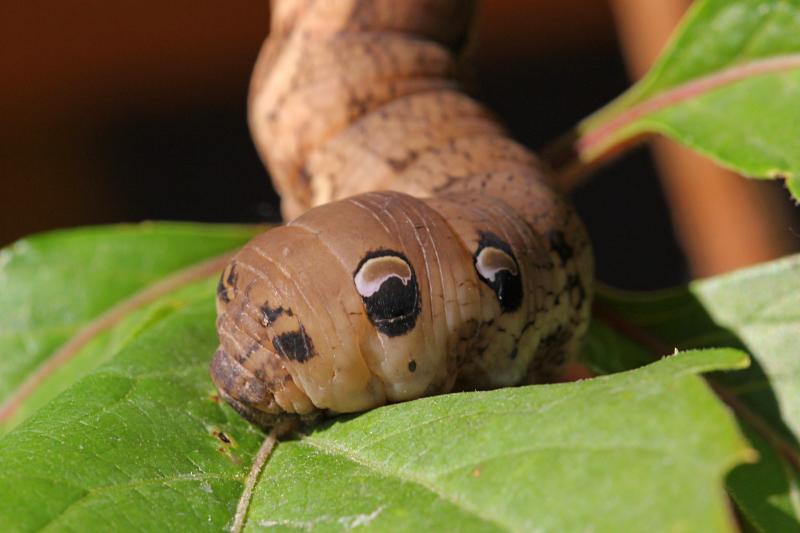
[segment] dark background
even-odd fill
[[[278,221],[278,201],[252,145],[246,125],[246,95],[251,68],[268,28],[268,3],[259,1],[217,2],[91,1],[79,2],[4,2],[0,7],[0,188],[0,245],[34,232],[79,225],[160,219],[223,222]],[[485,2],[473,56],[480,96],[505,120],[520,141],[536,150],[623,91],[629,84],[610,5],[600,0],[523,1],[491,0]],[[640,148],[609,166],[574,192],[574,198],[596,244],[598,278],[618,286],[639,289],[673,285],[689,279],[687,262],[672,231],[671,216],[649,150]]]

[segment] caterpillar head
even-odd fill
[[[370,193],[313,209],[285,226],[274,229],[254,239],[236,255],[220,277],[217,300],[220,346],[211,365],[211,376],[224,398],[246,416],[266,425],[281,413],[308,415],[319,411],[352,412],[453,389],[457,382],[482,387],[519,382],[527,367],[529,346],[538,343],[531,317],[536,311],[536,282],[529,278],[522,265],[531,264],[529,235],[506,231],[490,221],[448,214],[448,223],[437,210],[464,208],[459,203],[439,201],[436,205],[399,193]]]

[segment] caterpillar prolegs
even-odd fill
[[[483,389],[551,380],[578,349],[587,326],[592,290],[591,247],[580,220],[535,156],[511,139],[490,113],[459,89],[455,55],[463,44],[474,9],[471,0],[275,0],[272,6],[272,29],[256,65],[251,86],[250,125],[258,150],[269,168],[289,223],[256,237],[233,258],[220,278],[217,296],[219,347],[211,365],[211,375],[222,396],[245,416],[266,427],[282,417],[351,412],[454,390]]]

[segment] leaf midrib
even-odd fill
[[[122,299],[89,321],[63,344],[51,351],[49,355],[38,363],[35,370],[24,380],[12,389],[0,403],[0,423],[11,420],[15,413],[30,396],[55,372],[71,361],[87,344],[129,316],[134,312],[183,287],[210,277],[218,272],[230,258],[230,252],[188,266],[166,276]],[[175,301],[168,311],[172,313],[192,303],[193,298]],[[91,330],[91,335],[71,346],[73,342],[80,339],[82,334]],[[144,325],[143,329],[147,329],[161,321],[156,320]],[[130,340],[135,339],[138,335],[131,335]]]
[[[748,79],[800,69],[800,54],[787,54],[739,63],[674,86],[653,94],[610,117],[597,125],[586,125],[574,146],[581,159],[588,161],[598,157],[603,148],[630,126],[647,117],[691,99],[732,84],[739,83]]]

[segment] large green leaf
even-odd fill
[[[749,454],[729,414],[695,374],[702,371],[741,367],[744,361],[737,351],[691,353],[633,372],[587,382],[448,396],[393,406],[331,424],[279,446],[256,488],[247,527],[275,524],[342,528],[363,525],[410,528],[417,524],[521,529],[534,521],[544,529],[559,530],[587,520],[606,530],[660,521],[665,526],[728,530],[730,525],[719,483],[725,471]],[[118,530],[219,529],[230,525],[255,453],[264,436],[218,400],[206,370],[215,345],[213,278],[181,288],[133,312],[77,355],[86,365],[64,374],[56,385],[71,386],[0,439],[0,530],[113,528]],[[67,257],[86,229],[62,234],[49,248],[48,257]],[[131,227],[97,232],[89,250],[117,247]],[[27,298],[37,305],[58,294],[51,283],[29,284]],[[16,267],[22,279],[47,279],[51,261],[29,262],[38,273]],[[87,281],[81,288],[87,301],[99,300],[108,287]],[[614,352],[637,349],[619,338],[592,341]],[[119,263],[97,264],[94,279],[110,279]],[[117,259],[134,275],[140,268],[130,256],[118,250]],[[2,313],[15,313],[14,307],[3,301]],[[82,291],[68,286],[65,293],[74,297]]]
[[[380,529],[423,527],[432,528],[569,530],[582,523],[594,523],[596,531],[638,530],[652,523],[667,529],[726,531],[732,527],[720,481],[726,470],[750,455],[730,415],[696,373],[743,367],[747,359],[737,350],[695,352],[662,361],[644,369],[585,382],[452,395],[392,406],[336,422],[278,446],[255,491],[247,527],[281,525],[340,529],[361,524]],[[218,400],[207,375],[207,364],[216,344],[212,280],[187,288],[149,307],[162,309],[148,325],[135,331],[120,352],[0,440],[0,530],[84,530],[99,526],[117,530],[217,530],[229,525],[261,435]]]
[[[739,352],[719,350],[681,354],[636,371],[587,381],[437,397],[380,409],[349,420],[337,422],[278,448],[256,489],[248,523],[251,529],[271,527],[335,529],[366,523],[379,530],[594,531],[707,531],[728,531],[732,525],[718,481],[728,465],[748,456],[729,416],[695,373],[720,368],[739,368],[745,361]]]
[[[598,530],[639,529],[645,522],[663,527],[712,530],[730,526],[719,491],[719,480],[727,468],[748,455],[726,410],[692,373],[738,366],[742,360],[732,351],[693,352],[631,372],[585,382],[449,396],[398,405],[337,422],[279,446],[256,487],[247,525],[326,529],[364,525],[389,529],[458,524],[468,527],[561,530],[592,522]],[[103,522],[120,529],[219,528],[229,526],[251,463],[263,435],[219,402],[207,375],[208,360],[215,347],[213,279],[183,288],[129,314],[105,336],[94,340],[75,359],[85,364],[52,378],[68,390],[52,401],[42,397],[40,410],[0,440],[0,530],[86,529]],[[791,351],[797,335],[800,258],[790,258],[757,269],[693,285],[687,290],[638,297],[604,291],[600,306],[665,344],[664,354],[679,346],[729,345],[748,349],[756,359],[755,368],[713,377],[754,415],[738,422],[762,459],[757,464],[739,466],[727,477],[727,488],[748,526],[761,531],[790,530],[798,525],[797,474],[784,450],[776,448],[774,434],[791,444],[797,433],[797,361]],[[652,362],[652,354],[638,343],[639,335],[622,336],[614,320],[594,322],[584,355],[597,371],[620,371]],[[65,232],[48,256],[67,257],[73,242]],[[31,302],[48,301],[37,289],[54,295],[51,283],[28,286]],[[105,286],[88,282],[83,288],[88,301],[101,297]],[[100,249],[120,241],[113,228],[93,243]],[[16,313],[14,305],[1,301],[2,313]],[[48,260],[35,266],[46,271]],[[122,253],[123,264],[134,264]]]
[[[738,405],[741,422],[762,458],[758,464],[741,467],[729,478],[729,489],[744,516],[760,531],[800,531],[800,444],[800,317],[800,256],[794,256],[747,270],[692,284],[686,289],[666,291],[648,295],[623,293],[606,290],[600,292],[599,304],[613,324],[621,319],[638,331],[627,331],[650,345],[661,343],[663,352],[711,346],[727,346],[745,349],[750,353],[754,363],[748,370],[714,377],[714,382],[722,393]],[[583,355],[597,372],[614,372],[636,367],[653,359],[645,349],[628,346],[626,359],[605,357],[595,340]],[[604,324],[595,324],[595,338],[605,335],[616,338]]]
[[[245,226],[174,223],[145,223],[52,232],[24,239],[0,252],[0,407],[14,401],[24,383],[53,356],[54,352],[82,327],[115,305],[169,274],[207,258],[235,249],[254,235],[255,228]],[[0,423],[0,432],[12,426],[66,387],[85,371],[101,363],[116,351],[125,338],[117,334],[101,336],[93,341],[91,348],[65,365],[47,373],[47,378],[22,399],[18,408]],[[127,319],[143,325],[150,318],[142,313]]]
[[[619,146],[644,133],[653,132],[665,134],[726,166],[747,176],[766,178],[784,177],[796,200],[800,200],[800,33],[800,0],[700,0],[695,3],[671,42],[649,74],[625,95],[579,125],[576,132],[577,140],[572,146],[582,164],[591,163],[616,150]]]

